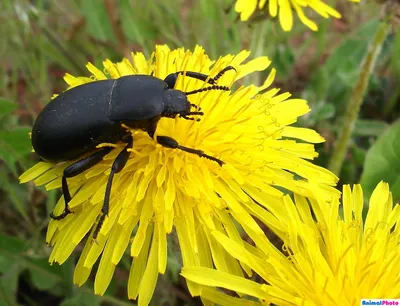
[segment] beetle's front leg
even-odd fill
[[[127,145],[118,155],[114,161],[111,170],[108,180],[106,188],[104,200],[103,205],[101,211],[101,215],[97,225],[93,233],[93,238],[95,241],[104,222],[106,216],[108,216],[109,210],[109,205],[111,190],[114,174],[119,173],[124,167],[129,159],[130,153],[128,149],[132,148],[133,144],[133,138],[130,133],[126,138]]]
[[[69,208],[68,204],[71,200],[71,196],[69,190],[67,182],[67,178],[70,178],[78,175],[90,168],[101,161],[105,155],[106,155],[114,148],[106,147],[72,164],[64,169],[62,179],[62,189],[64,197],[65,206],[64,210],[61,214],[56,216],[53,212],[50,215],[51,218],[55,220],[60,220],[65,218],[68,214],[72,213]]]
[[[157,136],[156,139],[158,144],[159,144],[165,147],[175,149],[179,149],[181,150],[189,153],[198,155],[199,157],[203,157],[216,162],[221,166],[225,163],[221,160],[215,157],[206,154],[201,150],[194,149],[179,145],[177,141],[170,137],[166,136]]]

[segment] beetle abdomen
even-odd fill
[[[47,161],[56,162],[74,159],[85,153],[92,151],[97,145],[103,142],[117,142],[122,136],[120,124],[109,120],[109,106],[112,88],[116,80],[103,80],[82,85],[71,89],[61,94],[51,101],[42,111],[37,118],[32,131],[32,144],[34,149],[40,157]]]

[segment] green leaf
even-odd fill
[[[78,289],[76,293],[73,297],[66,299],[64,299],[60,306],[74,306],[78,305],[87,306],[95,306],[100,305],[101,299],[99,296],[97,296],[93,293]]]
[[[138,43],[143,46],[145,42],[145,36],[148,33],[139,31],[138,23],[140,23],[140,20],[134,18],[134,11],[129,0],[120,0],[119,7],[119,12],[121,16],[121,22],[123,30],[127,37],[133,42]]]
[[[58,265],[50,265],[47,258],[36,258],[32,259],[28,258],[30,259],[26,259],[28,263],[27,267],[30,273],[32,283],[40,290],[46,290],[51,288],[63,280],[61,276],[62,272],[62,268]]]
[[[325,96],[322,97],[318,96],[319,99],[323,99],[329,101],[334,101],[338,104],[343,101],[347,101],[346,96],[353,87],[358,77],[359,73],[360,62],[367,50],[371,37],[371,33],[375,33],[379,23],[377,19],[372,19],[367,22],[363,23],[357,31],[351,35],[345,36],[341,44],[336,48],[335,48],[326,61],[320,68],[319,70],[324,70],[323,72],[319,71],[313,74],[311,85],[315,88],[316,84],[322,88],[317,92],[321,94],[321,90],[325,90]],[[322,76],[328,76],[328,84],[325,83],[320,85],[318,79]]]
[[[348,66],[350,62],[354,62],[358,66],[366,51],[370,40],[371,40],[371,33],[375,32],[379,24],[379,23],[376,19],[372,19],[362,25],[352,36],[347,36],[340,46],[334,50],[323,66],[331,76],[334,76],[344,68],[346,71],[346,66]]]
[[[17,287],[19,274],[25,268],[25,264],[23,260],[20,260],[21,256],[20,255],[21,253],[26,251],[30,246],[25,241],[18,238],[5,235],[0,233],[0,270],[1,274],[0,279],[0,306],[5,305],[15,305],[15,300]],[[5,301],[5,303],[1,302]]]
[[[335,113],[335,105],[322,100],[320,100],[311,105],[311,112],[305,116],[298,118],[298,121],[301,126],[315,128],[315,125],[333,117],[334,117]],[[310,100],[308,96],[306,95],[303,97],[307,100]],[[306,94],[310,93],[309,90]]]
[[[7,254],[13,255],[22,253],[30,248],[30,245],[25,241],[21,239],[0,233],[0,254],[3,254],[7,256]]]
[[[400,78],[400,31],[397,31],[396,35],[394,39],[393,45],[392,56],[392,67],[393,71],[396,75],[399,80]]]
[[[23,127],[18,127],[14,129],[9,131],[0,131],[0,160],[3,160],[16,177],[17,173],[15,163],[23,157],[29,155],[32,149],[31,142],[29,138],[29,133],[31,130],[31,128]]]
[[[397,121],[388,128],[377,140],[367,153],[364,165],[364,170],[361,177],[361,183],[365,194],[369,197],[376,186],[381,180],[389,183],[392,191],[394,200],[400,199],[400,144],[399,140],[400,136],[400,121]]]
[[[6,116],[13,112],[17,107],[17,104],[10,101],[4,98],[1,98],[0,96],[0,117]]]
[[[9,267],[12,263],[13,262],[9,257],[5,256],[0,253],[0,273],[4,273]]]
[[[382,134],[388,127],[389,126],[386,122],[377,120],[366,120],[358,119],[356,122],[354,130],[354,135],[359,136],[378,136]]]
[[[312,95],[314,100],[324,100],[330,84],[330,80],[331,76],[328,73],[327,69],[319,69],[315,74],[315,75],[310,81],[308,85],[307,90],[308,95]]]
[[[18,177],[18,173],[16,165],[16,161],[17,162],[15,154],[6,147],[1,144],[1,139],[0,142],[0,160],[3,161],[8,168],[13,173],[15,177]],[[1,167],[1,171],[2,169],[4,173],[1,174],[6,175],[7,175],[6,171],[3,170],[4,167]]]
[[[275,67],[280,78],[286,79],[289,75],[292,70],[292,68],[294,64],[294,58],[293,49],[288,45],[281,45],[276,49],[273,60],[274,67]]]
[[[81,11],[87,20],[87,30],[93,37],[103,41],[110,41],[115,42],[115,38],[113,32],[105,6],[104,1],[92,0],[87,0],[83,1],[80,1]]]
[[[352,152],[354,157],[354,161],[356,162],[358,166],[362,166],[364,164],[367,152],[366,150],[355,145]]]
[[[31,142],[29,136],[30,131],[31,133],[31,128],[25,127],[19,127],[9,131],[0,131],[0,138],[2,141],[0,144],[0,146],[5,146],[12,150],[18,156],[26,155],[30,153],[32,148]]]
[[[7,292],[13,288],[7,287],[12,285],[12,281],[14,281],[11,276],[18,277],[19,271],[28,270],[30,274],[30,278],[33,285],[40,290],[47,290],[65,281],[72,281],[71,279],[65,280],[63,276],[65,274],[62,268],[58,265],[50,265],[47,258],[31,258],[24,254],[31,246],[21,239],[0,234],[0,265],[1,271],[4,276],[8,275],[5,282],[2,281],[1,285],[6,288]],[[18,274],[13,270],[9,273],[13,263],[15,263],[18,268]],[[0,293],[0,300],[1,298],[1,291]]]
[[[11,305],[15,305],[16,294],[18,285],[18,281],[19,275],[23,268],[21,264],[15,261],[13,265],[12,263],[7,270],[3,272],[0,278],[0,301],[2,301],[5,303],[0,302],[0,305]]]
[[[26,194],[26,188],[23,186],[18,184],[12,183],[10,183],[9,178],[7,171],[1,171],[0,174],[1,189],[7,191],[7,195],[14,207],[26,220],[28,219],[27,210],[27,202],[25,198]]]
[[[1,250],[0,252],[0,273],[3,274],[9,271],[10,267],[16,262],[14,257],[12,256],[8,256],[4,254],[1,254]],[[21,262],[20,264],[21,268],[23,265]]]
[[[45,44],[40,45],[40,49],[44,57],[50,61],[48,62],[57,63],[61,67],[67,71],[71,73],[76,73],[78,72],[67,56],[59,49],[63,48],[63,46],[62,45],[58,46],[50,41]],[[38,41],[37,44],[39,43]]]

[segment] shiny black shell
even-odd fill
[[[35,151],[42,159],[51,162],[57,162],[74,159],[95,149],[97,145],[105,142],[115,143],[121,140],[126,133],[125,129],[121,127],[121,123],[127,122],[130,127],[146,130],[150,123],[154,125],[154,120],[158,120],[164,109],[164,92],[168,86],[163,80],[147,75],[133,75],[116,79],[95,81],[75,87],[61,94],[46,105],[39,115],[34,124],[32,132],[32,144]]]

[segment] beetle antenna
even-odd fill
[[[191,91],[187,92],[184,93],[187,95],[195,94],[197,93],[206,91],[215,90],[229,91],[230,89],[230,88],[226,86],[212,85],[213,86],[206,87]]]
[[[214,82],[215,82],[221,77],[228,71],[233,70],[237,72],[237,70],[232,66],[228,66],[226,67],[220,71],[217,75],[213,77]]]

